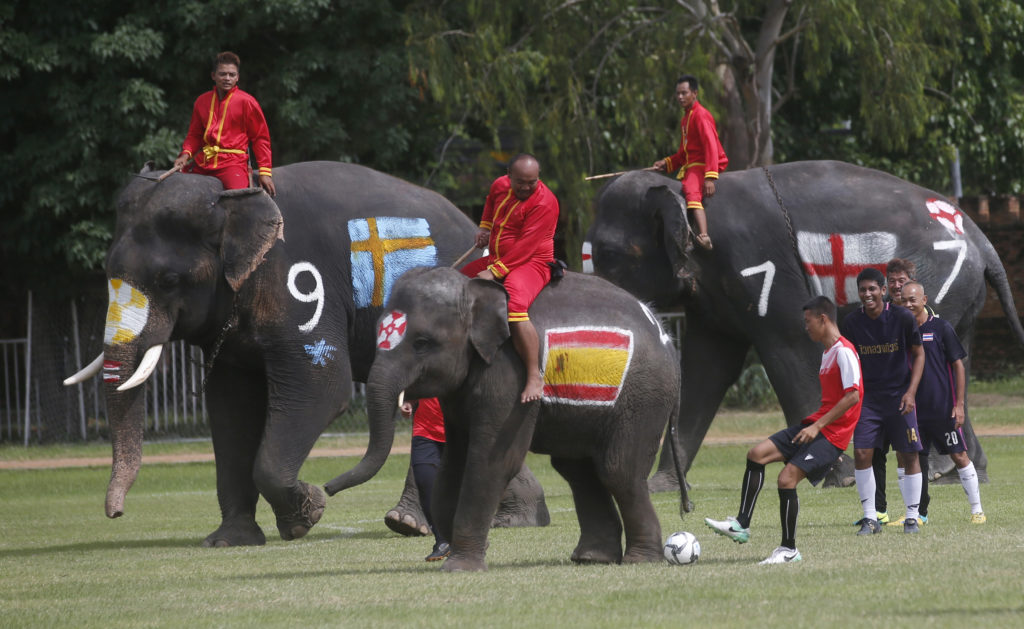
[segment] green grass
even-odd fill
[[[127,499],[125,517],[109,521],[102,512],[109,467],[0,472],[0,627],[358,626],[663,627],[693,626],[816,627],[840,623],[903,626],[1020,626],[1024,617],[1022,565],[1024,561],[1024,505],[1019,499],[1020,469],[1024,468],[1024,437],[983,438],[992,482],[981,486],[988,524],[970,526],[966,501],[959,485],[933,486],[929,522],[919,536],[907,536],[890,528],[870,539],[857,538],[851,522],[860,515],[856,490],[800,487],[801,509],[798,543],[805,560],[797,565],[756,566],[779,543],[779,527],[773,465],[755,514],[751,543],[738,545],[709,533],[701,519],[735,514],[746,445],[705,445],[689,474],[696,510],[680,522],[676,494],[653,496],[665,536],[678,529],[696,533],[704,548],[697,565],[575,566],[567,560],[579,534],[568,488],[543,457],[531,455],[529,464],[544,485],[553,523],[543,529],[503,529],[491,531],[487,573],[448,575],[422,560],[431,548],[429,539],[397,537],[382,525],[383,513],[398,500],[409,457],[393,456],[375,480],[329,499],[324,519],[302,541],[281,542],[268,507],[261,500],[258,517],[270,541],[258,548],[202,549],[197,544],[219,524],[213,464],[146,465]],[[302,469],[302,479],[321,483],[354,464],[355,457],[310,459]]]

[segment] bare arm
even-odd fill
[[[808,443],[815,439],[824,427],[830,424],[840,417],[851,408],[856,405],[860,398],[859,390],[854,389],[846,392],[839,402],[815,422],[804,427],[794,438],[792,442],[797,444]]]
[[[902,397],[900,409],[902,414],[906,415],[915,410],[916,406],[916,391],[919,385],[923,371],[925,358],[922,345],[915,345],[910,348],[913,361],[911,375],[911,380],[908,388]]]
[[[966,380],[966,374],[962,359],[958,359],[953,364],[955,380],[956,396],[952,416],[955,420],[957,428],[961,428],[965,420],[965,402]]]

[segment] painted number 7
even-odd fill
[[[746,268],[739,271],[743,277],[747,277],[762,273],[765,275],[764,280],[760,294],[758,306],[758,313],[760,317],[765,317],[767,313],[769,296],[775,273],[775,265],[772,261],[767,261],[760,265]]]
[[[291,295],[297,300],[304,303],[317,302],[315,313],[312,318],[304,324],[297,326],[301,332],[306,333],[314,329],[318,323],[323,311],[324,299],[324,288],[321,274],[313,264],[308,262],[299,262],[291,266],[288,274],[287,287]],[[307,293],[301,293],[296,285],[296,277],[303,272],[311,274],[315,282],[313,289]]]
[[[957,249],[957,259],[951,272],[943,284],[938,294],[935,299],[936,304],[941,303],[961,270],[963,263],[967,253],[967,242],[963,240],[950,240],[946,241],[938,241],[933,243],[933,247],[935,251]]]

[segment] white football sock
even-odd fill
[[[906,519],[918,519],[919,515],[919,509],[922,484],[922,475],[919,471],[917,474],[906,474],[901,491],[906,507]]]
[[[978,477],[972,461],[963,468],[958,468],[958,473],[963,487],[968,499],[971,509],[972,514],[983,512],[981,505]]]
[[[876,520],[878,516],[875,507],[875,495],[876,487],[873,469],[869,467],[863,470],[855,469],[855,480],[865,519],[866,518]]]
[[[897,481],[898,487],[902,495],[904,491],[905,472],[905,468],[901,467],[897,467]]]

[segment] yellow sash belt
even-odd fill
[[[206,145],[201,148],[207,161],[214,159],[218,153],[245,154],[247,151],[236,149],[229,149],[217,146],[218,145]]]

